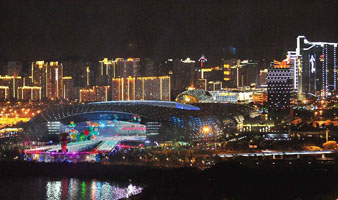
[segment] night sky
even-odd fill
[[[165,1],[156,0],[152,1],[143,0],[137,1],[89,0],[48,0],[34,1],[2,0],[0,6],[0,58],[5,59],[27,60],[71,58],[100,59],[104,57],[149,57],[154,59],[181,58],[189,56],[196,59],[203,53],[210,59],[215,59],[233,57],[242,58],[265,59],[281,58],[286,51],[295,49],[297,35],[306,35],[310,41],[331,41],[338,42],[338,4],[336,0],[272,1],[261,1],[257,0],[247,1],[236,0],[204,1],[195,0]]]

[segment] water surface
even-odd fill
[[[140,193],[142,191],[142,187],[137,186],[130,183],[123,183],[102,181],[94,180],[96,179],[89,180],[74,178],[60,178],[36,177],[14,178],[5,177],[0,179],[0,199],[3,200],[26,199],[24,200],[34,199],[61,200],[72,199],[76,200],[87,199],[94,200],[98,199],[111,200],[131,197],[129,196]]]

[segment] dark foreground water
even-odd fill
[[[56,200],[72,199],[77,200],[86,199],[90,199],[94,200],[99,199],[106,200],[127,198],[134,194],[138,194],[142,191],[142,187],[137,186],[130,183],[121,183],[92,180],[87,180],[75,178],[59,178],[37,177],[13,178],[7,177],[0,179],[0,199],[3,200],[37,200],[41,199]]]

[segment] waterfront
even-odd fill
[[[131,191],[142,192],[137,195],[130,198],[132,199],[221,199],[225,200],[232,199],[306,199],[314,200],[321,199],[336,199],[338,195],[338,168],[336,164],[323,164],[313,160],[310,164],[300,161],[291,165],[286,161],[281,160],[274,165],[257,161],[241,159],[217,164],[210,168],[203,170],[191,167],[187,168],[174,168],[124,165],[104,165],[97,163],[79,163],[75,164],[63,163],[48,163],[18,162],[0,163],[0,199],[116,199],[130,197]]]
[[[16,178],[10,177],[0,178],[0,199],[4,200],[11,199],[32,199],[36,200],[41,199],[53,200],[70,199],[101,199],[112,200],[131,197],[129,196],[140,193],[142,191],[142,187],[137,186],[127,182],[99,181],[95,179],[88,179],[90,180],[75,178],[61,178],[39,177],[24,177]]]

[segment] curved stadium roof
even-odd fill
[[[48,109],[42,112],[30,120],[27,126],[27,132],[41,136],[46,135],[46,129],[48,122],[52,122],[59,121],[66,124],[75,119],[86,119],[89,115],[87,114],[99,113],[97,114],[106,113],[121,113],[138,115],[142,118],[141,123],[145,123],[148,121],[160,122],[164,125],[170,127],[168,130],[170,134],[174,134],[176,128],[181,130],[189,135],[190,138],[198,138],[199,131],[203,126],[207,125],[214,128],[219,134],[220,132],[218,126],[219,123],[217,119],[213,117],[208,113],[200,110],[199,106],[196,106],[174,102],[162,101],[110,101],[108,102],[98,102],[85,104],[65,105],[59,105]]]
[[[183,116],[190,115],[194,112],[194,115],[199,114],[200,108],[196,106],[174,102],[160,101],[110,101],[106,102],[98,102],[85,104],[65,105],[59,105],[46,110],[42,112],[38,115],[36,117],[32,118],[30,122],[39,122],[44,123],[50,121],[58,121],[72,116],[89,113],[100,112],[115,112],[135,114],[150,119],[163,120],[167,120],[170,116],[175,115]]]

